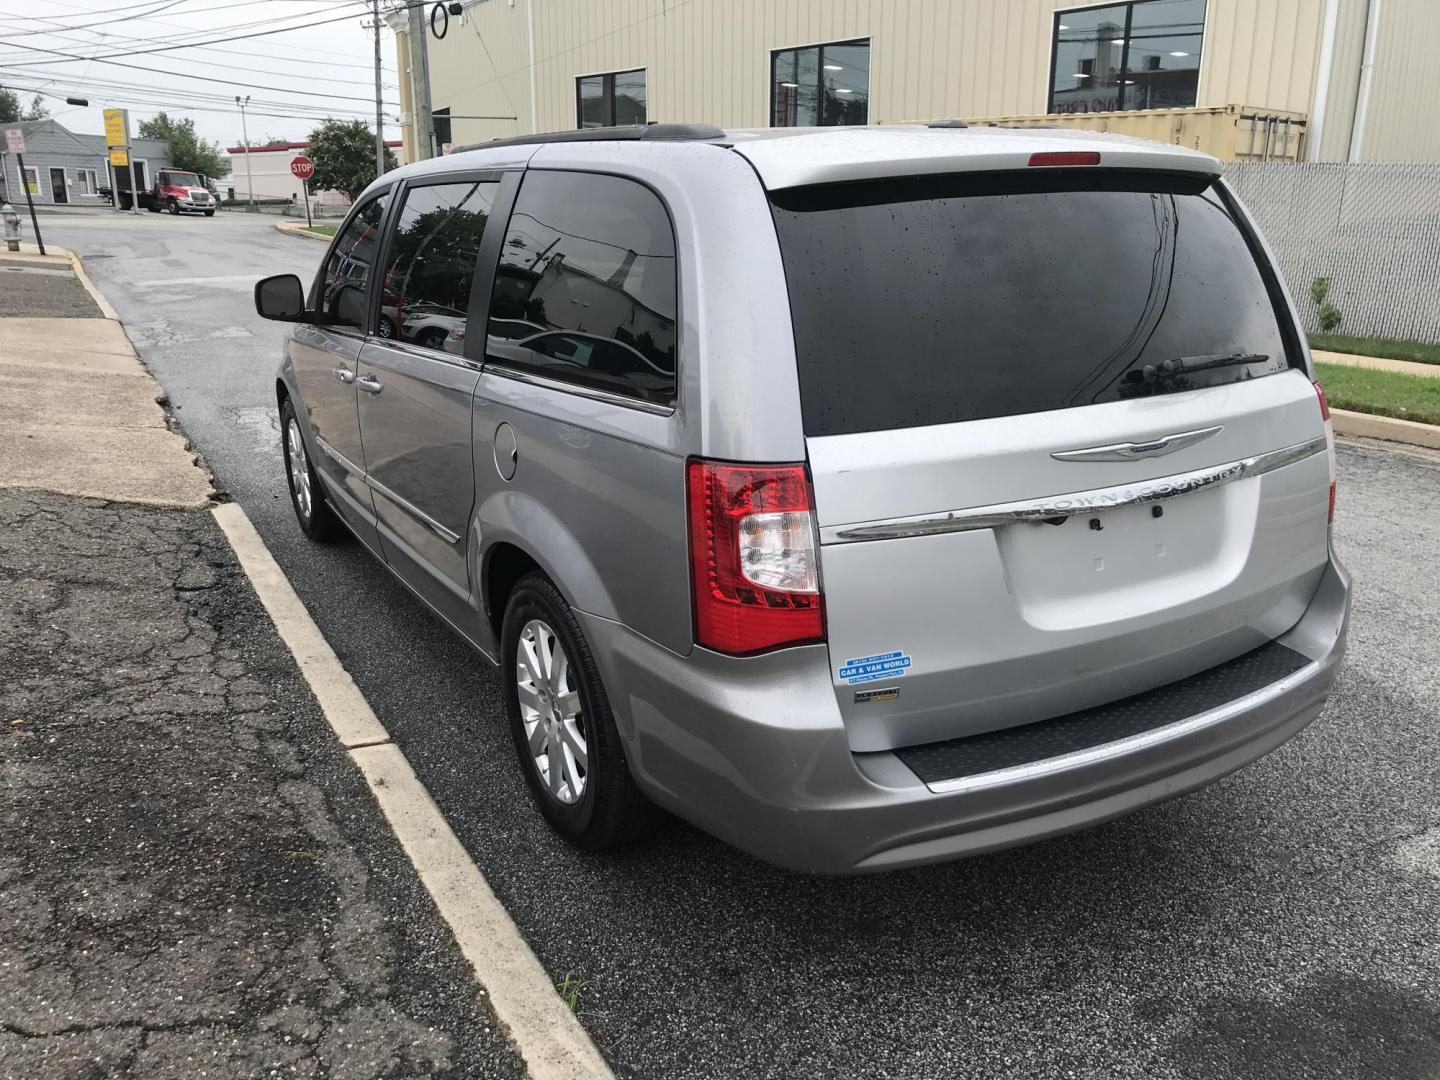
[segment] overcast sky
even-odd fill
[[[59,96],[42,98],[51,115],[74,132],[102,133],[102,107],[129,107],[133,136],[139,121],[160,111],[193,118],[201,135],[226,147],[242,142],[241,116],[233,97],[249,95],[248,130],[254,144],[270,137],[301,141],[326,113],[345,119],[374,117],[373,38],[368,28],[370,0],[0,0],[0,83],[27,99],[37,89]],[[399,138],[395,41],[387,26],[381,29],[381,49],[387,138]],[[66,95],[89,98],[89,109],[66,105]],[[382,0],[381,9],[398,5],[395,0]]]

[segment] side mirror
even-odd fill
[[[264,318],[277,321],[296,322],[306,321],[305,299],[303,286],[297,275],[285,274],[265,278],[257,282],[254,288],[254,302],[257,313]]]
[[[362,327],[365,323],[366,302],[368,297],[368,285],[352,283],[346,283],[339,286],[333,295],[329,307],[331,320],[340,325],[354,327]]]

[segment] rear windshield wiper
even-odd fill
[[[1159,364],[1147,364],[1137,372],[1131,372],[1132,378],[1137,374],[1147,382],[1152,382],[1165,377],[1210,369],[1234,366],[1244,366],[1270,360],[1269,354],[1245,353],[1225,354],[1199,355],[1163,361]]]

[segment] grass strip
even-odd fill
[[[1432,424],[1440,424],[1440,378],[1413,375],[1331,364],[1317,363],[1316,369],[1331,407]]]

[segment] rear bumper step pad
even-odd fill
[[[1235,659],[1174,683],[1100,706],[1017,727],[901,749],[894,752],[924,783],[931,784],[1023,765],[1084,750],[1125,739],[1202,713],[1262,689],[1311,663],[1304,655],[1274,641]]]

